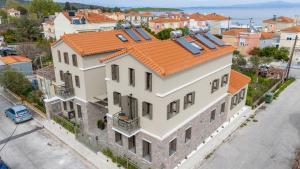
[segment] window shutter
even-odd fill
[[[146,102],[143,102],[142,105],[142,115],[145,116],[146,114]]]
[[[214,91],[214,80],[212,83],[211,89],[211,93],[215,92]]]
[[[119,83],[119,66],[116,66],[115,70],[116,69],[115,71],[117,72],[115,72],[116,74],[116,79]]]
[[[132,73],[132,85],[135,86],[135,70],[133,68]]]
[[[149,104],[149,110],[150,120],[152,120],[153,109],[153,105],[151,104]]]
[[[186,94],[184,97],[184,109],[188,108],[187,107],[188,97]]]
[[[178,113],[180,108],[180,100],[177,100],[176,103],[176,113]]]
[[[171,104],[168,104],[167,107],[167,119],[171,118],[170,117],[171,111]]]
[[[195,92],[192,92],[192,104],[196,103],[195,102]]]

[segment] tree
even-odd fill
[[[4,36],[5,42],[8,43],[15,43],[17,41],[16,38],[15,31],[11,29],[9,29],[7,30],[0,35]]]
[[[30,4],[30,9],[32,12],[37,14],[38,18],[43,18],[41,17],[52,15],[56,12],[62,11],[59,5],[51,0],[32,0]]]
[[[25,76],[21,73],[13,69],[6,69],[8,70],[3,70],[0,75],[0,85],[6,88],[7,88],[17,94],[22,96],[26,96],[32,91],[32,87],[31,84]]]
[[[261,49],[257,47],[253,48],[249,53],[250,55],[255,56],[260,56],[261,52]]]
[[[17,10],[21,12],[19,13],[22,15],[27,15],[28,14],[28,10],[25,8],[21,6],[19,6],[18,5]]]
[[[178,28],[175,30],[181,30],[184,36],[189,35],[189,28],[185,27],[183,28]]]
[[[234,55],[233,59],[232,60],[232,68],[235,70],[239,70],[239,69],[247,64],[247,62],[245,58],[245,56],[238,54],[239,55]]]
[[[69,1],[65,2],[64,10],[71,10],[71,6],[69,2],[67,2]]]
[[[289,57],[289,50],[287,48],[283,48],[283,47],[279,49],[274,56],[275,59],[280,60],[288,61]]]
[[[6,20],[7,18],[7,12],[1,9],[0,10],[0,16],[3,17],[1,18]]]
[[[15,32],[17,39],[18,42],[31,41],[35,41],[40,38],[41,38],[42,34],[41,35],[40,23],[38,20],[31,18],[25,17],[21,17],[16,23],[16,30]]]
[[[156,34],[156,37],[161,40],[165,40],[170,38],[170,32],[174,30],[172,28],[168,28],[166,29],[165,29],[161,31]]]
[[[20,45],[16,48],[18,54],[28,57],[33,60],[36,56],[40,55],[41,51],[40,49],[39,49],[34,45],[26,43],[24,43]]]

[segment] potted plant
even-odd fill
[[[105,122],[102,120],[98,120],[97,125],[99,129],[104,130],[105,128]]]

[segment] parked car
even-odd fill
[[[9,169],[9,167],[5,164],[3,160],[2,161],[0,157],[0,169]]]
[[[33,118],[32,114],[29,110],[28,108],[27,108],[23,105],[17,105],[15,106],[10,108],[5,111],[6,118],[7,117],[9,117],[13,122],[18,123],[24,122]]]

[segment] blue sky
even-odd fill
[[[113,6],[124,7],[189,7],[208,6],[219,6],[234,5],[238,4],[257,3],[262,3],[270,1],[275,1],[273,0],[68,0],[71,2],[77,2],[89,4],[94,4],[113,7]],[[285,0],[285,2],[299,2],[299,0]],[[64,2],[67,0],[54,0],[57,1]]]

